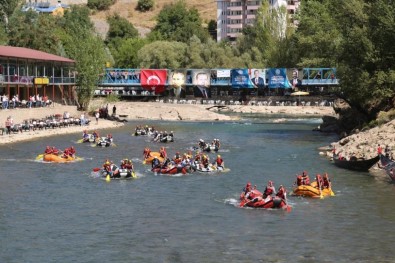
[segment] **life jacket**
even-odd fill
[[[277,192],[276,196],[281,198],[284,199],[285,199],[285,197],[286,191],[284,187],[280,187],[278,193]]]
[[[301,176],[301,181],[302,179],[301,183],[302,181],[302,185],[309,185],[310,183],[310,179],[308,175],[304,176]]]
[[[217,157],[216,162],[218,166],[222,166],[223,162],[223,159],[222,158],[218,158]]]
[[[52,149],[48,148],[46,148],[44,152],[45,154],[49,154],[53,153]]]
[[[167,154],[165,150],[160,150],[160,155],[162,158],[166,158],[167,156]]]
[[[318,188],[322,188],[323,186],[323,180],[321,176],[322,175],[317,174],[316,176],[317,186]]]
[[[264,195],[267,196],[271,196],[274,192],[273,187],[266,186],[268,187],[265,188]]]
[[[329,178],[323,178],[323,188],[330,188],[330,182]]]
[[[302,184],[302,182],[303,180],[301,175],[298,175],[297,177],[297,181],[296,182],[297,186],[301,186]]]

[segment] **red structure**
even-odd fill
[[[30,96],[35,95],[46,96],[53,101],[63,103],[73,103],[74,99],[73,95],[75,86],[75,61],[70,59],[36,50],[26,48],[7,46],[0,46],[0,95],[6,95],[10,98],[17,94],[21,101],[28,101]]]

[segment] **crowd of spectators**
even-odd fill
[[[48,106],[52,104],[52,100],[49,100],[48,96],[40,96],[40,94],[32,95],[30,96],[28,100],[20,100],[19,95],[17,94],[13,95],[12,98],[7,94],[2,94],[4,95],[0,95],[1,110],[2,109],[14,109],[20,107],[28,108],[37,107],[44,107]]]

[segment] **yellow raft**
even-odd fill
[[[160,162],[163,162],[164,160],[163,156],[162,158],[159,152],[151,152],[150,155],[150,157],[146,158],[143,163],[148,164],[152,163],[152,162],[155,156],[156,157],[157,157]]]
[[[327,196],[333,196],[335,195],[333,192],[331,188],[325,188],[320,191],[316,186],[317,186],[317,184],[314,180],[310,185],[302,185],[298,186],[293,189],[293,195],[300,196],[310,197],[315,198],[319,198]]]
[[[68,156],[65,158],[61,156],[53,154],[44,154],[43,157],[43,161],[48,162],[56,162],[61,163],[75,161],[76,159],[76,158]]]

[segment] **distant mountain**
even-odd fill
[[[164,6],[176,2],[176,0],[155,0],[155,6],[152,11],[144,12],[140,12],[136,10],[138,0],[117,0],[115,4],[107,11],[95,12],[91,17],[92,21],[94,22],[98,32],[104,37],[108,29],[108,26],[106,22],[106,16],[116,13],[123,17],[127,18],[139,31],[141,35],[144,35],[150,31],[155,25],[155,18],[163,7]],[[186,2],[188,7],[193,7],[198,10],[204,24],[208,23],[211,20],[216,20],[216,0],[187,0]],[[66,0],[62,0],[62,4],[66,2]],[[69,2],[74,2],[70,0]]]

